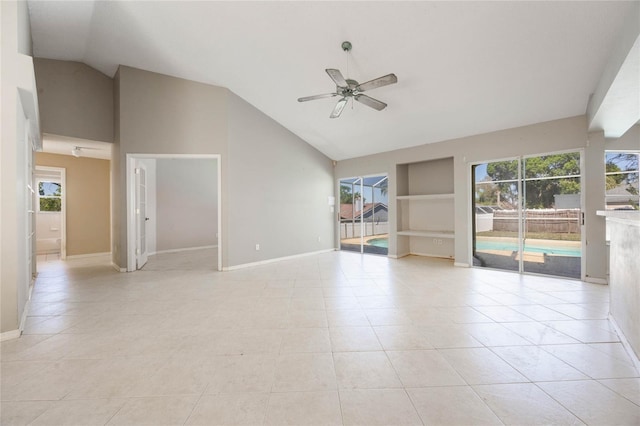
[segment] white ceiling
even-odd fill
[[[35,57],[81,61],[112,77],[120,64],[226,87],[330,157],[337,160],[583,114],[590,94],[594,91],[626,15],[632,8],[631,2],[402,2],[398,1],[312,2],[210,2],[125,2],[29,1]],[[389,104],[381,113],[358,103],[348,106],[339,119],[328,119],[336,98],[298,104],[297,97],[330,92],[335,89],[324,68],[339,68],[346,76],[362,82],[393,72],[398,76],[399,83],[367,93]],[[346,54],[339,48],[344,39],[353,42],[348,74]]]

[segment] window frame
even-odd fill
[[[63,209],[62,202],[63,204],[63,192],[66,188],[63,188],[62,180],[55,178],[38,178],[36,181],[36,191],[37,201],[36,203],[37,213],[48,214],[61,214]],[[40,184],[43,183],[50,183],[48,182],[59,184],[62,193],[58,196],[49,196],[40,194]],[[54,211],[41,210],[41,199],[60,199],[60,210]]]

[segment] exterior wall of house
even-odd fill
[[[605,238],[603,221],[595,215],[596,210],[604,208],[604,137],[602,132],[588,133],[585,115],[569,118],[431,144],[341,161],[336,166],[336,179],[357,175],[389,173],[389,194],[390,204],[389,219],[393,233],[396,222],[396,208],[394,202],[396,195],[396,165],[449,157],[454,157],[455,229],[455,259],[458,264],[471,264],[471,198],[473,191],[471,187],[471,164],[528,155],[532,155],[571,150],[579,150],[583,152],[585,167],[584,176],[586,212],[586,237],[588,242],[586,252],[586,277],[598,280],[605,280]],[[389,244],[390,254],[396,254],[396,239],[390,238]]]
[[[42,121],[41,126],[44,133],[99,141],[112,142],[114,134],[113,95],[113,79],[82,63],[69,61],[35,58],[34,62]]]
[[[66,169],[66,188],[62,188],[66,193],[66,256],[72,256],[99,253],[106,253],[110,251],[110,161],[84,157],[78,158],[71,156],[37,152],[36,157],[36,165],[41,166],[57,167]]]

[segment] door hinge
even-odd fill
[[[581,224],[584,225],[585,225],[585,213],[583,212],[581,212]]]

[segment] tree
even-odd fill
[[[580,193],[580,153],[566,153],[527,158],[523,161],[524,191],[527,208],[550,208],[554,206],[555,200],[554,195],[563,194],[575,194]],[[490,163],[487,166],[487,174],[496,184],[500,192],[500,199],[512,206],[517,206],[517,188],[516,184],[518,177],[518,164],[515,160]]]
[[[361,194],[358,192],[352,193],[351,190],[350,186],[346,185],[341,185],[340,188],[340,203],[343,204],[351,204],[355,201],[353,199],[358,200],[361,198]]]

